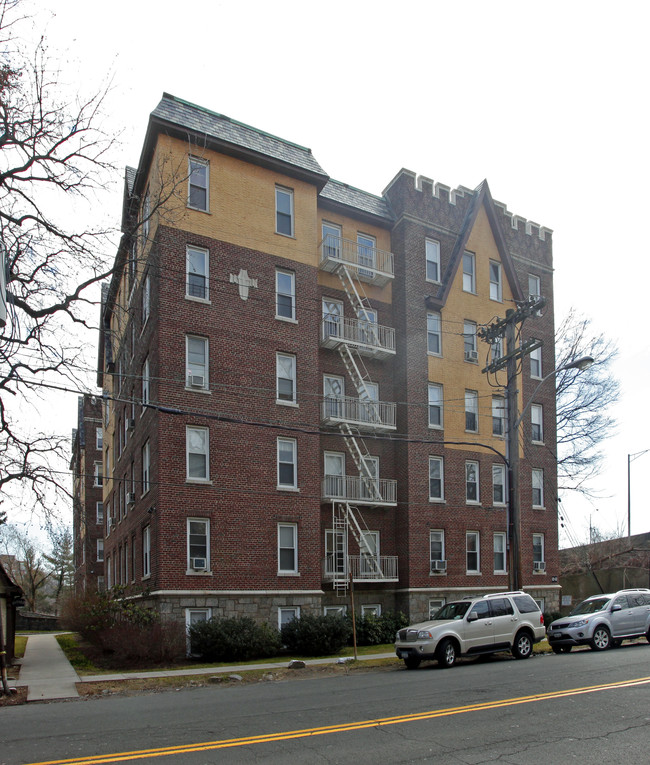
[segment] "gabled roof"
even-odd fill
[[[445,305],[457,271],[462,261],[462,257],[482,205],[485,209],[503,268],[515,301],[522,301],[524,297],[514,266],[507,247],[505,238],[487,181],[483,180],[474,191],[473,196],[468,206],[460,232],[456,240],[452,254],[444,275],[437,295],[427,297],[427,307],[439,309]]]
[[[368,217],[375,223],[392,224],[393,217],[385,199],[356,188],[341,182],[330,179],[320,192],[318,202],[324,206],[346,212],[343,208],[347,208],[354,214]]]

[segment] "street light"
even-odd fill
[[[516,384],[517,380],[514,358],[507,368],[508,375],[506,392],[507,396],[508,417],[507,452],[509,480],[509,529],[511,558],[510,564],[511,589],[516,590],[521,588],[522,582],[521,559],[521,522],[519,472],[519,430],[524,416],[533,402],[538,391],[547,380],[563,371],[574,369],[582,371],[588,368],[595,362],[591,356],[584,356],[562,365],[546,375],[541,379],[521,413],[517,415],[517,400],[518,392]]]

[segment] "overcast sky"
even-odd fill
[[[111,76],[109,129],[123,130],[118,165],[137,165],[148,117],[164,91],[308,147],[331,177],[379,195],[402,166],[450,186],[475,187],[486,177],[493,196],[514,213],[554,230],[556,325],[571,307],[593,319],[596,327],[618,341],[621,354],[615,370],[622,384],[618,434],[606,444],[606,465],[599,484],[600,497],[592,502],[566,494],[561,509],[572,535],[562,541],[587,541],[589,522],[606,531],[627,527],[627,456],[650,448],[650,413],[646,407],[650,366],[650,344],[644,327],[650,294],[647,236],[642,233],[648,206],[648,35],[650,4],[643,2],[530,2],[403,0],[399,3],[331,0],[327,3],[246,1],[177,3],[124,0],[92,5],[85,0],[40,0],[34,4],[36,25],[47,33],[50,55],[61,67],[63,81],[84,92],[92,92]],[[650,473],[650,451],[632,463],[632,534],[650,531],[649,503],[643,477]],[[69,395],[62,407],[60,428],[66,433],[74,426],[75,396]],[[108,196],[102,206],[120,220],[120,196]]]

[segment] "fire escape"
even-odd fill
[[[358,476],[326,473],[322,492],[323,500],[332,502],[332,537],[325,563],[325,578],[331,581],[335,590],[342,593],[347,589],[350,577],[355,581],[398,581],[397,556],[379,556],[376,541],[367,527],[360,507],[396,506],[396,480],[380,479],[378,468],[363,440],[362,433],[386,432],[395,430],[395,404],[377,400],[377,386],[372,382],[363,358],[387,359],[395,355],[395,333],[393,328],[379,325],[363,286],[363,282],[382,287],[393,279],[393,255],[362,243],[348,240],[328,234],[320,245],[320,269],[338,276],[355,318],[345,318],[335,301],[323,310],[320,345],[338,352],[357,393],[357,398],[331,392],[323,398],[321,420],[323,424],[337,428],[343,435],[344,443],[358,471]],[[359,548],[359,556],[348,555],[348,540],[351,534]]]

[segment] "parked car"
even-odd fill
[[[441,667],[452,667],[459,656],[487,654],[510,650],[516,659],[527,659],[531,654],[535,643],[543,639],[545,635],[544,618],[537,604],[530,595],[522,591],[489,594],[448,603],[441,607],[431,620],[410,626],[397,632],[395,646],[396,655],[403,660],[408,669],[416,669],[423,660],[437,660]]]
[[[586,645],[597,651],[620,645],[623,640],[645,636],[650,643],[650,588],[623,589],[613,594],[601,594],[590,597],[583,601],[566,617],[554,620],[549,626],[547,636],[549,644],[555,653],[569,652],[573,646]]]

